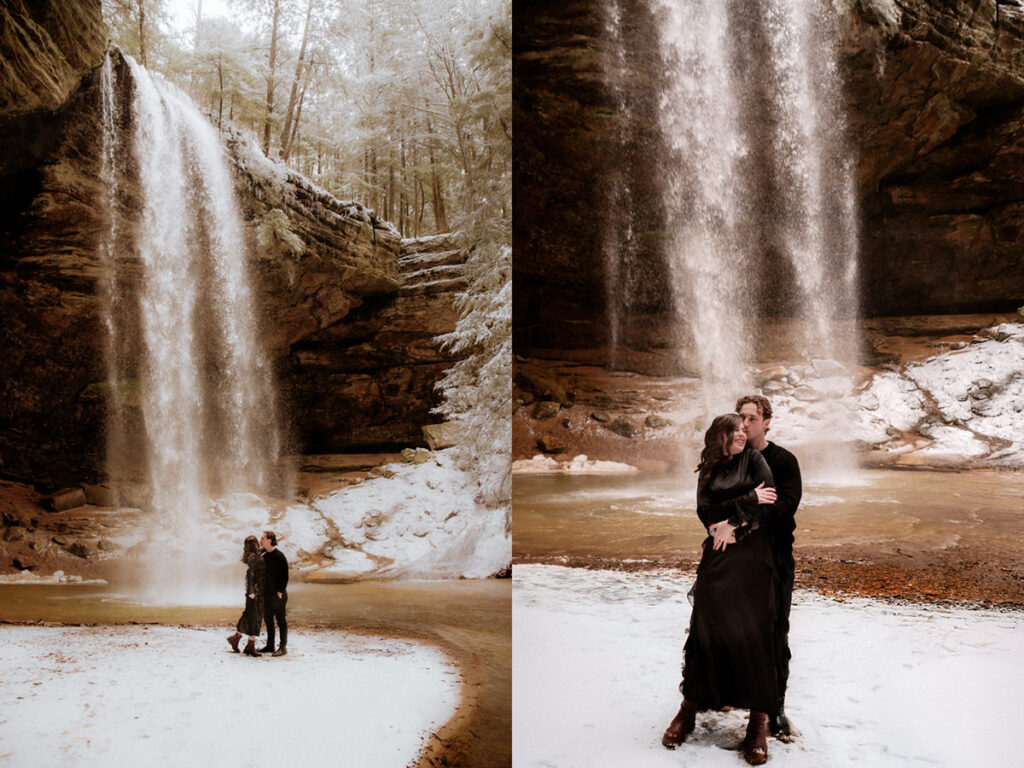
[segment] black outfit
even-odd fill
[[[792,453],[769,441],[761,452],[773,475],[777,494],[777,502],[766,507],[762,525],[768,533],[772,543],[777,583],[778,598],[776,618],[780,711],[783,707],[788,680],[791,655],[788,642],[789,619],[794,581],[795,563],[793,553],[795,514],[802,496],[802,482],[798,461]]]
[[[237,632],[255,638],[260,632],[262,619],[264,612],[264,583],[265,569],[263,559],[254,552],[247,557],[247,569],[245,583],[245,609],[236,626]],[[254,599],[249,597],[255,595]]]
[[[280,647],[285,647],[287,643],[287,628],[286,615],[288,572],[288,565],[286,557],[280,550],[264,551],[263,560],[266,567],[266,577],[264,583],[264,618],[267,629],[267,640],[266,649],[272,651],[275,647],[275,620],[280,630]]]
[[[684,650],[683,682],[681,688],[684,698],[702,709],[717,709],[727,706],[756,710],[773,715],[778,711],[780,698],[777,668],[777,584],[771,540],[759,522],[762,514],[754,490],[762,481],[767,488],[773,485],[772,474],[760,452],[748,446],[708,480],[698,485],[697,512],[705,527],[726,520],[732,525],[753,525],[748,535],[721,551],[713,551],[713,537],[706,538],[694,588],[690,627]]]

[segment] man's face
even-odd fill
[[[265,550],[269,551],[270,541],[265,535],[261,535],[259,542],[261,547]]]
[[[739,409],[739,414],[743,420],[743,429],[747,436],[748,440],[753,444],[759,443],[764,438],[765,430],[770,426],[770,420],[764,420],[755,403],[746,403]]]

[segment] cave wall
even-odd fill
[[[102,479],[105,465],[107,396],[101,293],[104,270],[98,247],[111,223],[100,182],[102,113],[100,71],[107,50],[99,2],[54,2],[4,9],[4,105],[0,115],[0,301],[0,346],[6,357],[0,381],[0,475],[51,487]],[[296,452],[336,451],[424,443],[420,426],[440,420],[429,411],[438,401],[433,385],[453,359],[433,346],[431,337],[455,328],[454,292],[465,287],[460,272],[464,256],[449,238],[431,238],[403,244],[397,230],[360,204],[338,200],[301,177],[267,161],[246,139],[227,132],[225,138],[243,218],[262,338],[271,350],[280,387],[286,446]],[[119,273],[127,296],[140,275],[131,235],[142,202],[129,157],[119,167],[117,217]],[[285,213],[289,229],[303,243],[300,252],[258,246],[256,232],[267,213],[276,209]],[[112,55],[121,114],[127,114],[131,88],[126,65],[116,51]],[[129,423],[142,423],[136,403],[126,402]],[[14,33],[6,26],[14,19],[29,31]],[[442,280],[423,280],[440,268],[445,274]],[[124,119],[120,132],[131,134],[130,121]],[[25,72],[10,76],[14,63]]]
[[[857,154],[856,176],[861,210],[861,303],[865,315],[928,314],[1010,310],[1024,301],[1024,65],[1024,9],[1014,0],[850,0],[841,4],[841,51],[850,138]],[[613,290],[634,308],[641,326],[659,327],[671,304],[665,291],[664,220],[659,205],[659,159],[668,156],[657,130],[659,80],[665,70],[658,51],[658,11],[649,0],[621,0],[625,54],[618,69],[608,70],[607,3],[585,0],[557,3],[523,0],[514,5],[515,151],[515,340],[517,349],[593,347],[607,343],[603,237],[617,228],[607,192],[618,178],[627,178],[632,200],[633,241],[624,259],[625,273]],[[639,329],[631,343],[634,348],[667,343],[665,338]]]

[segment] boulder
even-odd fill
[[[543,452],[550,454],[557,454],[566,451],[566,441],[562,436],[549,434],[545,434],[540,437],[538,441],[538,445]]]
[[[630,439],[635,438],[642,434],[644,429],[626,417],[618,417],[608,424],[603,425],[608,429],[617,434]]]
[[[433,451],[455,446],[458,444],[462,433],[462,426],[455,422],[444,422],[446,423],[426,425],[422,427],[423,434],[426,440],[428,448]]]
[[[541,401],[536,403],[532,412],[533,418],[540,420],[549,418],[557,414],[561,407],[560,403],[553,401]]]
[[[58,512],[79,507],[86,505],[87,501],[86,494],[83,488],[79,487],[60,489],[51,495],[42,499],[43,505],[52,511]]]

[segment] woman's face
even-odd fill
[[[726,446],[725,447],[727,454],[734,455],[742,452],[745,446],[747,438],[742,426],[738,426],[731,434],[725,437]]]

